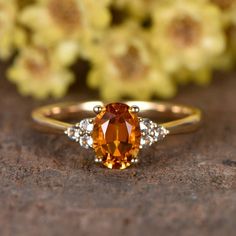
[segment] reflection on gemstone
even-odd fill
[[[95,151],[97,157],[100,157],[102,159],[102,163],[107,167],[113,169],[124,169],[131,165],[132,160],[138,155],[141,135],[139,120],[136,113],[130,113],[130,108],[128,105],[120,103],[113,103],[106,106],[101,113],[98,114],[94,121],[94,129],[92,133],[93,143],[93,147]]]

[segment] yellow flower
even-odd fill
[[[142,19],[148,16],[153,9],[157,6],[157,3],[159,3],[164,0],[159,0],[158,2],[155,0],[114,0],[113,5],[119,9],[123,9],[127,11],[133,16]]]
[[[216,58],[215,63],[215,67],[219,69],[227,69],[225,70],[232,69],[236,64],[236,25],[229,25],[226,29],[227,43],[227,47],[224,53],[220,56]]]
[[[178,70],[178,72],[173,75],[176,81],[180,84],[186,84],[190,82],[190,81],[194,82],[199,85],[207,85],[210,83],[212,76],[212,68],[210,67],[206,67],[196,70],[191,70],[183,69],[183,68]]]
[[[178,0],[174,1],[166,1],[165,4],[160,5],[153,13],[154,26],[153,27],[152,41],[153,45],[157,51],[157,55],[160,56],[162,64],[167,71],[172,72],[176,72],[183,69],[191,71],[194,73],[205,68],[212,66],[212,60],[223,52],[225,48],[225,40],[223,32],[223,25],[220,11],[214,5],[205,3],[204,1],[184,0]]]
[[[25,37],[24,32],[18,27],[16,23],[17,21],[17,16],[18,10],[16,2],[13,0],[0,0],[0,58],[3,59],[7,59],[11,56],[14,51],[16,47],[20,47],[23,43],[24,45]]]
[[[226,48],[223,54],[219,56],[214,60],[215,64],[214,66],[218,69],[233,69],[231,68],[235,65],[236,59],[236,0],[206,0],[204,1],[209,2],[213,4],[218,7],[218,8],[221,12],[223,17],[222,17],[224,25],[224,29],[227,43]]]
[[[219,69],[233,69],[231,68],[235,65],[236,59],[236,0],[204,0],[213,4],[218,7],[221,12],[223,17],[224,29],[226,37],[227,43],[226,48],[223,54],[217,57],[216,57],[214,66]]]
[[[223,15],[223,19],[225,24],[227,25],[233,23],[235,23],[236,25],[236,0],[205,0],[214,4],[222,11]]]
[[[122,97],[127,96],[138,99],[148,99],[153,95],[157,95],[165,98],[173,96],[175,93],[175,85],[171,80],[158,65],[158,62],[152,58],[152,52],[148,46],[146,37],[136,25],[128,23],[129,24],[110,30],[112,31],[107,32],[106,37],[102,40],[97,48],[91,50],[90,59],[92,63],[92,68],[88,76],[88,85],[93,88],[98,88],[103,99],[108,100],[116,100]]]
[[[9,69],[8,74],[9,80],[17,84],[19,90],[21,94],[26,95],[30,95],[34,97],[39,99],[43,99],[51,95],[52,96],[57,98],[63,96],[66,92],[68,87],[74,80],[73,74],[65,67],[71,62],[71,57],[62,58],[63,46],[59,49],[46,48],[41,46],[35,45],[31,45],[21,49],[19,56],[15,60],[13,66]]]
[[[97,37],[101,34],[103,29],[109,24],[110,16],[109,12],[107,8],[108,0],[101,0],[97,1],[91,0],[38,0],[37,3],[28,7],[23,10],[21,17],[21,22],[27,26],[34,31],[36,40],[38,42],[51,45],[59,41],[66,39],[79,40],[84,41],[89,40],[93,37]]]

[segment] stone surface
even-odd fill
[[[130,112],[130,108],[128,105],[120,103],[111,103],[106,106],[96,117],[94,121],[94,129],[92,133],[93,143],[93,147],[95,151],[97,158],[101,158],[103,165],[111,169],[124,169],[130,166],[133,160],[137,157],[139,150],[141,134],[140,128],[139,121],[137,114]]]
[[[121,171],[102,168],[94,163],[94,154],[82,148],[76,143],[71,142],[66,136],[51,135],[38,132],[32,128],[30,113],[34,107],[56,101],[37,102],[20,96],[16,93],[15,88],[3,79],[3,67],[0,71],[0,178],[0,236],[63,236],[67,235],[128,236],[158,235],[173,236],[206,236],[210,235],[219,236],[234,236],[236,231],[236,122],[236,89],[236,74],[226,74],[218,75],[211,86],[207,88],[193,87],[184,88],[173,101],[201,107],[204,111],[204,126],[198,132],[184,135],[169,136],[158,144],[152,146],[141,153],[141,159],[139,163]],[[79,95],[77,89],[63,100],[87,99],[97,98],[96,94],[92,94],[81,90]]]

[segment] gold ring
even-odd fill
[[[66,134],[70,140],[77,142],[84,148],[93,148],[95,152],[95,161],[101,163],[111,169],[124,169],[134,163],[138,162],[138,156],[140,149],[145,148],[163,139],[168,135],[182,133],[192,131],[199,127],[202,118],[202,114],[201,110],[193,107],[168,103],[160,102],[129,101],[120,103],[111,103],[107,105],[100,101],[92,101],[75,103],[77,102],[55,104],[41,107],[32,111],[32,119],[42,128],[52,131]],[[73,119],[73,123],[68,121]]]

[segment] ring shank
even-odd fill
[[[139,114],[140,117],[145,117],[149,118],[151,116],[157,119],[161,117],[166,117],[169,121],[160,123],[159,124],[165,127],[171,134],[175,134],[188,132],[193,131],[198,128],[201,121],[202,116],[202,112],[198,109],[193,107],[162,102],[152,102],[132,101],[123,102],[130,106],[135,105],[139,107],[141,111]],[[83,118],[94,117],[93,110],[94,106],[98,105],[105,106],[101,101],[92,101],[90,102],[82,102],[62,103],[51,105],[45,106],[35,109],[32,113],[32,117],[35,122],[42,127],[46,128],[48,130],[58,132],[64,132],[65,130],[73,125],[73,123],[63,121],[64,119],[79,117]]]

